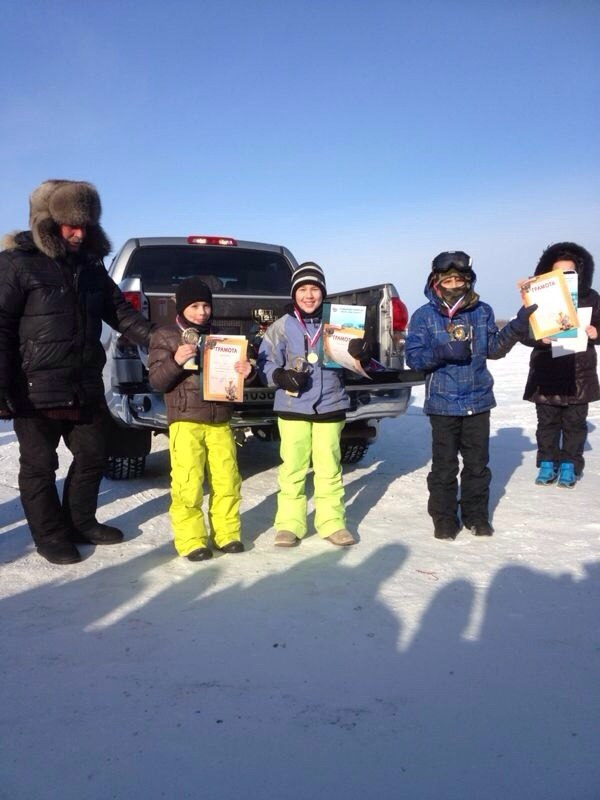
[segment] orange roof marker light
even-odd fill
[[[189,235],[187,238],[187,242],[191,244],[226,246],[237,246],[237,241],[231,237],[196,235]]]

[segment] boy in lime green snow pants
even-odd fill
[[[232,414],[232,404],[203,400],[197,364],[199,340],[211,332],[212,294],[209,288],[200,278],[192,277],[181,282],[176,291],[176,324],[161,327],[152,334],[149,355],[149,379],[154,389],[164,392],[169,428],[169,444],[171,460],[171,500],[170,513],[174,536],[174,544],[178,554],[193,562],[212,558],[211,539],[216,549],[226,553],[239,553],[245,549],[241,541],[239,512],[241,479],[238,471],[235,444],[229,421]],[[204,477],[206,473],[210,489],[208,507],[210,535],[202,511]],[[235,370],[246,378],[252,369],[248,360],[236,362]],[[192,337],[194,343],[186,343]]]

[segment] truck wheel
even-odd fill
[[[114,480],[124,480],[142,477],[144,473],[146,457],[151,452],[151,431],[147,429],[143,430],[128,428],[116,424],[113,420],[109,420],[107,426],[107,442],[108,462],[105,472],[105,477]]]
[[[358,463],[364,456],[367,451],[369,445],[369,441],[365,439],[350,439],[341,441],[341,462],[344,464],[351,464]]]
[[[146,458],[145,456],[130,457],[110,456],[105,473],[105,477],[112,480],[124,480],[142,477],[144,475]]]

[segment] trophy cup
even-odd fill
[[[181,344],[194,344],[197,348],[201,337],[199,332],[194,328],[187,328],[182,330],[181,339]],[[187,360],[183,365],[183,369],[190,370],[198,370],[197,351],[196,354]]]
[[[310,369],[307,361],[304,357],[300,357],[300,356],[293,359],[291,363],[292,369],[297,372],[306,372]],[[299,391],[293,392],[294,391],[285,390],[286,394],[292,397],[299,397]]]

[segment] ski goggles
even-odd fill
[[[459,273],[472,273],[472,259],[469,255],[462,251],[449,251],[441,253],[435,257],[432,263],[432,273],[443,273],[451,269],[455,269]]]

